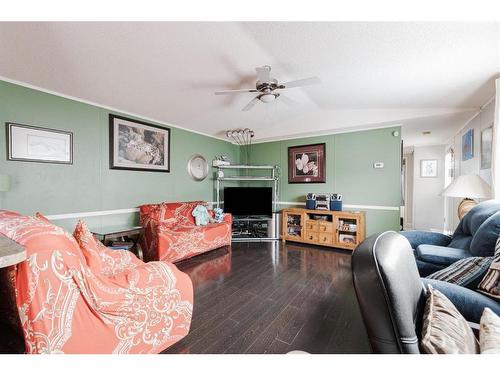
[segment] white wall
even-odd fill
[[[440,195],[443,189],[444,183],[444,169],[445,145],[439,145],[437,146],[423,146],[414,148],[413,160],[414,170],[413,176],[414,182],[413,196],[414,230],[431,230],[442,231],[444,228],[444,198]],[[438,162],[438,173],[437,177],[421,177],[420,170],[421,161],[426,159],[436,159]]]
[[[405,202],[404,210],[402,210],[404,214],[403,228],[406,230],[414,229],[413,221],[414,219],[413,209],[413,205],[414,173],[414,147],[404,147],[403,154],[406,165],[405,166],[405,189],[404,204]]]
[[[494,101],[490,101],[489,103],[482,107],[478,114],[465,124],[463,128],[448,142],[446,149],[453,145],[455,154],[455,177],[466,174],[477,174],[482,177],[485,181],[491,184],[491,169],[480,169],[481,165],[481,131],[493,125],[494,119]],[[454,231],[459,222],[457,211],[461,198],[446,198],[446,213],[448,226],[447,230]],[[466,161],[462,161],[462,137],[470,128],[474,128],[474,141],[473,158]]]

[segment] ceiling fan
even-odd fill
[[[281,95],[275,90],[282,90],[296,87],[300,87],[320,83],[320,79],[317,77],[312,77],[288,82],[281,84],[274,78],[270,77],[271,66],[267,65],[256,68],[257,76],[256,89],[248,89],[226,90],[215,92],[215,95],[222,95],[246,93],[258,93],[246,106],[242,108],[242,111],[248,111],[260,100],[261,102],[268,103],[277,99]]]

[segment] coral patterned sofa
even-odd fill
[[[27,260],[16,267],[15,278],[16,301],[24,335],[27,353],[159,353],[188,334],[192,317],[193,289],[190,278],[168,262],[143,262],[130,252],[110,250],[94,238],[84,223],[79,221],[73,236],[41,217],[27,217],[8,211],[0,211],[0,233],[25,247],[27,252]]]
[[[231,245],[231,232],[232,218],[231,214],[225,214],[223,223],[213,223],[203,226],[196,226],[194,217],[192,215],[193,210],[197,205],[206,203],[198,201],[193,202],[184,202],[153,204],[147,204],[140,206],[140,223],[146,229],[141,241],[141,245],[144,255],[144,261],[150,261],[159,260],[171,262],[176,262],[221,247]],[[209,210],[209,214],[213,216],[213,211]]]

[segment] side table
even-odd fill
[[[24,247],[4,236],[0,234],[0,301],[3,301],[0,305],[0,353],[8,353],[12,354],[25,352],[25,345],[24,336],[17,306],[15,292],[13,283],[14,271],[14,266],[19,263],[23,262],[26,258],[26,251]]]
[[[100,228],[92,229],[91,231],[105,246],[109,246],[113,240],[126,241],[132,242],[132,247],[128,250],[132,252],[136,255],[142,260],[143,256],[142,250],[139,242],[140,242],[141,237],[144,233],[144,227],[138,226],[114,225],[116,226],[105,226]]]

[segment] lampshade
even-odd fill
[[[462,175],[453,180],[443,191],[441,194],[446,197],[476,198],[487,198],[491,197],[491,189],[487,182],[484,181],[480,176],[473,174],[466,175]]]
[[[9,191],[10,187],[10,176],[6,174],[0,174],[0,192],[5,192]]]

